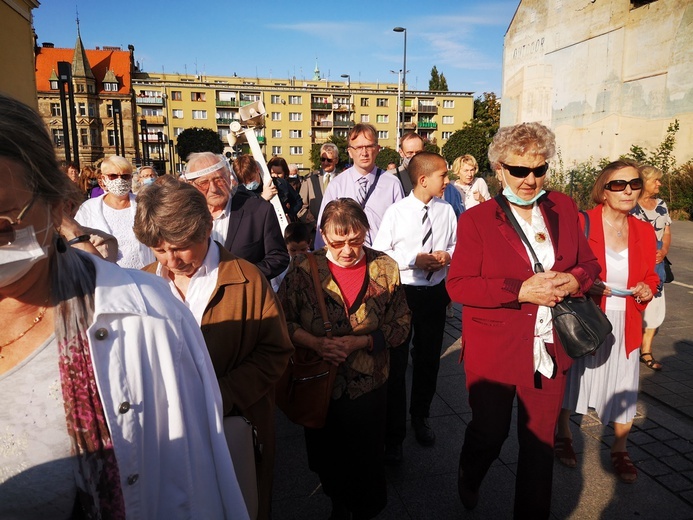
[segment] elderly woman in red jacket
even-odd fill
[[[469,510],[476,506],[481,483],[492,462],[497,458],[509,431],[514,400],[517,396],[519,452],[514,508],[516,518],[549,518],[551,500],[554,432],[563,397],[565,375],[571,364],[553,331],[550,307],[569,294],[577,295],[587,291],[599,273],[599,266],[579,226],[578,210],[572,199],[560,193],[543,191],[549,160],[555,153],[555,137],[552,131],[539,123],[528,123],[499,129],[489,148],[488,157],[504,187],[502,194],[547,272],[534,273],[531,257],[497,200],[490,200],[463,213],[458,221],[458,247],[453,255],[447,285],[450,298],[464,305],[462,335],[462,346],[472,419],[467,428],[460,458],[458,488],[463,505]]]
[[[656,239],[652,226],[629,214],[636,204],[644,183],[636,162],[621,160],[607,165],[595,181],[592,192],[592,200],[598,205],[587,213],[589,221],[589,245],[596,255],[602,270],[601,277],[590,291],[612,323],[613,331],[595,355],[579,359],[570,370],[567,387],[556,438],[556,455],[566,466],[575,467],[576,461],[569,424],[571,410],[584,414],[591,408],[595,409],[603,423],[614,422],[614,441],[611,447],[611,460],[617,475],[623,482],[632,483],[637,479],[637,471],[626,451],[627,438],[636,410],[639,375],[638,351],[642,337],[642,312],[657,290],[659,278],[655,271]]]

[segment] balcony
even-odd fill
[[[265,136],[257,136],[257,140],[260,145],[262,145],[266,144],[266,140]]]
[[[241,100],[239,106],[242,107],[249,105],[258,101],[259,100]]]
[[[332,110],[332,103],[313,102],[312,104],[311,102],[311,109],[316,110]]]
[[[350,128],[354,125],[353,121],[334,121],[334,127],[337,128]]]
[[[404,128],[407,130],[412,130],[416,129],[416,123],[412,122],[405,122],[404,124]]]
[[[219,107],[239,107],[239,105],[238,101],[234,100],[223,101],[221,100],[216,100],[215,104]]]
[[[419,113],[433,114],[437,114],[438,110],[438,108],[436,105],[432,105],[424,104],[419,103],[418,107]]]
[[[341,112],[353,111],[353,105],[351,104],[338,104],[336,103],[331,106],[334,111]]]
[[[140,97],[136,97],[136,105],[158,105],[162,106],[164,103],[164,99],[161,97],[153,97],[144,96]]]
[[[417,124],[418,128],[423,129],[430,129],[434,130],[437,129],[437,123],[432,121],[419,121]]]
[[[316,127],[332,127],[334,123],[330,120],[314,120],[311,122],[311,126]]]
[[[146,121],[148,125],[162,125],[166,124],[166,120],[165,116],[159,116],[145,115],[140,118]]]
[[[240,121],[239,119],[229,118],[216,118],[217,124],[224,124],[222,125],[230,124],[235,121]]]

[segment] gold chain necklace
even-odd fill
[[[47,310],[47,299],[43,305],[39,313],[33,320],[30,326],[24,331],[16,337],[11,340],[0,345],[0,359],[6,357],[2,355],[2,349],[16,342],[22,338],[36,326],[41,322]]]
[[[603,217],[603,219],[610,227],[616,231],[617,235],[618,238],[622,237],[622,232],[623,228],[627,222],[627,221],[618,229],[607,220],[606,217]]]

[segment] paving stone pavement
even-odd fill
[[[639,472],[638,482],[629,485],[619,482],[611,468],[609,448],[613,435],[613,427],[601,423],[595,415],[573,416],[574,446],[578,456],[578,468],[568,468],[555,462],[552,518],[618,520],[626,518],[680,520],[693,519],[693,312],[693,222],[674,222],[672,229],[673,242],[669,256],[676,279],[666,287],[667,317],[655,340],[654,354],[664,365],[662,372],[654,372],[641,364],[638,411],[629,440],[629,452]],[[430,423],[438,435],[435,445],[429,448],[418,445],[410,429],[404,444],[404,460],[400,466],[388,469],[388,504],[377,520],[485,518],[511,518],[517,460],[517,440],[514,425],[499,458],[492,466],[481,488],[479,505],[472,513],[464,510],[457,495],[457,463],[466,425],[471,417],[467,399],[463,366],[459,364],[460,306],[455,304],[455,317],[448,319],[436,395],[432,406]],[[273,508],[273,520],[328,519],[330,512],[330,501],[322,492],[318,478],[308,469],[302,428],[290,423],[281,412],[277,412],[277,456]]]

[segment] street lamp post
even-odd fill
[[[391,73],[398,75],[398,86],[397,109],[397,119],[396,130],[395,135],[400,130],[401,120],[401,109],[400,104],[401,100],[400,95],[401,97],[401,79],[402,71],[401,69],[397,71],[393,70],[390,70]],[[396,148],[399,149],[399,144],[398,142]]]
[[[341,77],[347,79],[348,99],[348,115],[347,128],[351,128],[351,98],[350,79],[350,75],[348,74],[341,74]]]
[[[395,32],[400,32],[404,33],[404,51],[403,55],[404,57],[403,61],[402,78],[402,97],[400,129],[400,141],[404,134],[405,115],[406,95],[406,73],[407,69],[406,64],[406,60],[407,36],[407,32],[406,28],[400,27],[396,27],[392,29]]]
[[[70,124],[72,140],[72,160],[76,165],[79,170],[79,149],[77,132],[76,109],[74,95],[74,86],[72,80],[71,63],[67,62],[58,62],[58,74],[60,81],[60,89],[64,91],[64,85],[67,85],[69,104],[68,108],[69,112]],[[64,133],[66,137],[68,133],[68,130],[64,125]],[[66,161],[71,161],[67,156]],[[66,139],[66,147],[68,142]],[[65,125],[65,119],[63,121]]]
[[[148,142],[149,142],[148,135],[148,127],[146,119],[140,119],[140,124],[142,135],[142,165],[145,166],[149,165],[149,160],[148,162],[149,157]]]
[[[119,119],[118,117],[121,113],[121,100],[112,100],[112,109],[114,128],[114,134],[115,154],[120,156],[119,139],[120,135],[122,132],[122,126],[119,130]],[[125,154],[123,148],[123,157]]]

